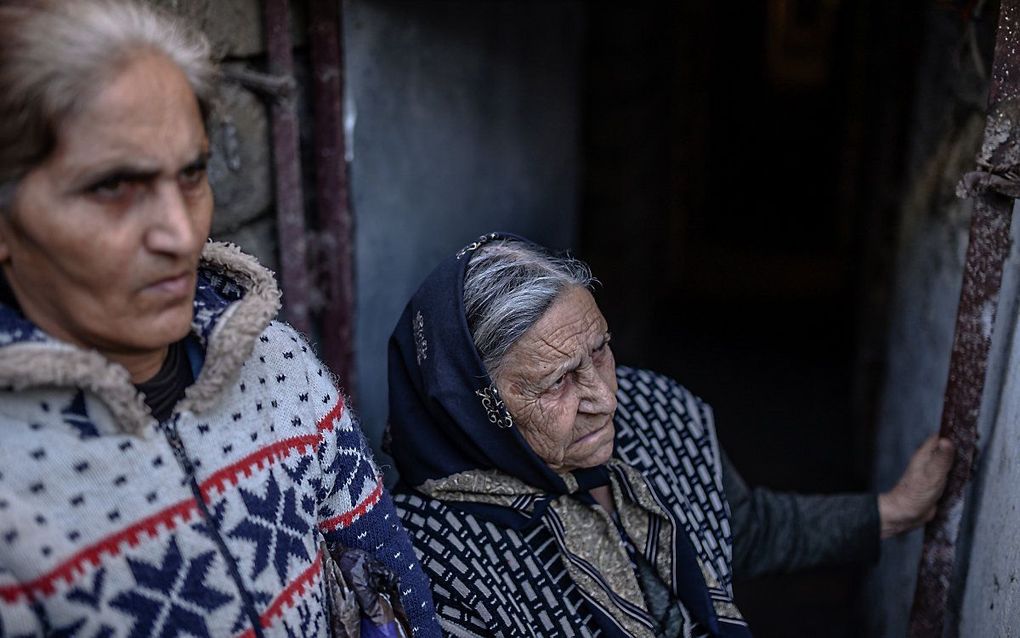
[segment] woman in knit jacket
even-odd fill
[[[205,169],[210,147],[206,127],[214,74],[205,40],[171,19],[136,4],[95,0],[0,0],[0,392],[0,636],[39,635],[120,636],[260,636],[329,634],[335,577],[330,555],[337,547],[365,549],[399,578],[399,594],[416,636],[439,636],[427,584],[365,443],[332,377],[293,328],[274,321],[280,296],[270,273],[233,247],[207,242],[213,203]]]

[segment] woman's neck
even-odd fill
[[[589,493],[595,500],[607,513],[612,514],[615,512],[615,506],[613,502],[611,490],[610,490],[609,486],[604,485],[592,489]]]
[[[132,383],[136,385],[152,379],[161,369],[169,351],[168,345],[158,351],[139,353],[102,353],[111,361],[119,364],[126,368],[130,376]]]

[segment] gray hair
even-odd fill
[[[204,118],[208,119],[211,111],[217,71],[210,57],[210,46],[203,35],[185,25],[181,20],[133,0],[0,0],[0,214],[8,209],[19,181],[37,165],[45,160],[56,146],[58,128],[64,119],[84,109],[105,83],[141,52],[150,51],[164,55],[177,65],[185,75],[195,94]]]
[[[585,263],[568,255],[558,256],[532,244],[510,240],[499,240],[484,244],[473,252],[464,280],[464,304],[469,329],[476,347],[490,376],[495,377],[506,353],[539,319],[564,291],[576,287],[591,289],[596,280]]]

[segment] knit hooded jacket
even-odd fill
[[[303,339],[287,325],[273,321],[280,297],[270,273],[232,246],[209,243],[200,266],[192,331],[205,352],[201,372],[167,421],[157,424],[122,366],[48,336],[12,308],[0,305],[0,635],[123,636],[327,636],[328,616],[323,578],[323,542],[367,550],[398,575],[401,598],[417,636],[439,636],[428,586],[365,443],[334,381]]]

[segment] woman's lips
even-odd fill
[[[146,290],[173,298],[177,298],[186,296],[191,292],[192,286],[192,272],[186,272],[181,274],[162,279],[146,287]]]
[[[611,424],[612,423],[611,418],[602,426],[593,431],[578,438],[573,441],[572,445],[583,445],[591,443],[600,438]]]

